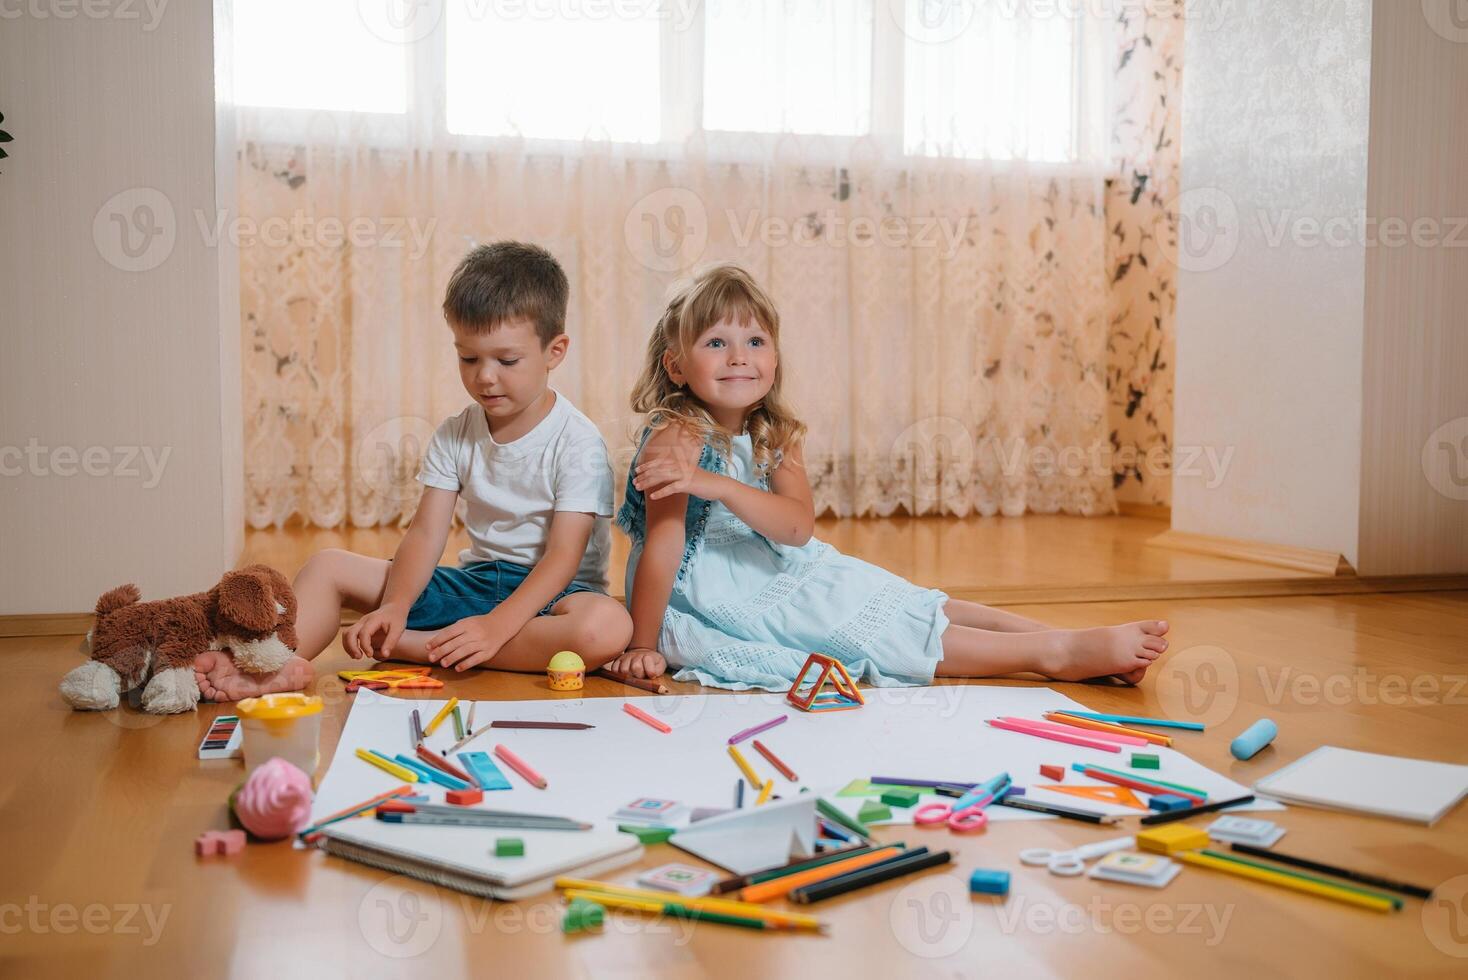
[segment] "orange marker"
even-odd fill
[[[1044,713],[1044,717],[1048,720],[1072,726],[1104,732],[1141,738],[1153,744],[1171,747],[1172,739],[1166,736],[1070,715],[1064,712],[1053,711]]]
[[[762,902],[785,896],[789,891],[807,884],[843,874],[898,856],[902,853],[902,849],[895,846],[889,846],[847,859],[745,887],[740,892],[740,900],[748,902]]]
[[[529,783],[539,789],[545,789],[548,785],[547,780],[530,767],[522,760],[503,745],[496,745],[494,751],[495,755],[508,765]]]
[[[648,714],[630,703],[624,703],[623,708],[625,712],[663,733],[668,733],[672,730],[670,726]]]

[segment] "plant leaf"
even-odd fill
[[[13,139],[6,131],[0,130],[0,143],[9,142]]]

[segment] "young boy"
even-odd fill
[[[564,331],[569,285],[560,264],[542,248],[513,241],[477,247],[464,258],[450,279],[443,307],[458,356],[461,380],[475,404],[441,424],[427,449],[418,478],[425,485],[416,514],[391,562],[330,548],[311,557],[296,577],[298,658],[275,675],[263,678],[237,674],[226,655],[204,655],[195,664],[203,697],[223,701],[276,690],[300,690],[313,676],[308,664],[338,633],[342,605],[365,613],[343,636],[343,646],[352,658],[399,659],[463,670],[478,666],[539,672],[557,650],[575,650],[591,670],[623,652],[633,628],[625,608],[606,594],[613,492],[608,450],[593,423],[547,384],[549,373],[562,362],[570,342]],[[465,500],[470,547],[460,553],[461,567],[437,567],[460,496]]]

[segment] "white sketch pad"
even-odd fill
[[[726,749],[730,735],[784,713],[788,721],[758,737],[800,777],[799,784],[785,780],[746,740],[737,747],[760,776],[774,780],[774,795],[789,796],[805,785],[854,816],[866,798],[834,795],[852,779],[881,775],[923,779],[980,781],[1006,770],[1031,798],[1124,815],[1140,811],[1044,791],[1038,766],[1088,762],[1127,772],[1131,746],[1116,754],[989,728],[983,721],[1003,715],[1040,719],[1043,711],[1087,708],[1050,688],[946,684],[935,687],[863,690],[868,705],[854,710],[811,714],[789,707],[782,695],[769,692],[480,702],[475,717],[481,727],[493,720],[545,720],[590,723],[595,729],[570,731],[488,730],[465,749],[492,753],[495,744],[504,744],[549,781],[547,790],[536,790],[506,765],[498,763],[514,788],[486,793],[481,807],[556,815],[611,825],[611,814],[640,796],[673,799],[693,807],[732,807],[739,772]],[[445,701],[407,700],[364,689],[357,693],[334,756],[313,803],[313,821],[399,785],[390,775],[354,757],[358,747],[411,755],[408,716],[414,707],[429,719]],[[1160,756],[1161,768],[1138,774],[1203,788],[1214,801],[1248,794],[1249,790],[1172,749],[1149,745],[1144,751]],[[627,700],[673,727],[665,735],[621,710]],[[995,806],[987,811],[993,821],[1055,818]],[[426,743],[444,752],[454,743],[452,727],[444,724]],[[444,790],[415,783],[415,790],[441,802]],[[894,809],[894,822],[911,823],[911,810]],[[1066,784],[1092,781],[1068,770]],[[1279,809],[1276,804],[1236,809]],[[754,802],[746,788],[745,806]]]

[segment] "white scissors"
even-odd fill
[[[1031,848],[1020,851],[1019,856],[1021,863],[1031,866],[1045,866],[1052,874],[1069,877],[1082,875],[1086,868],[1086,861],[1135,846],[1135,837],[1128,836],[1092,843],[1065,852],[1046,848]]]

